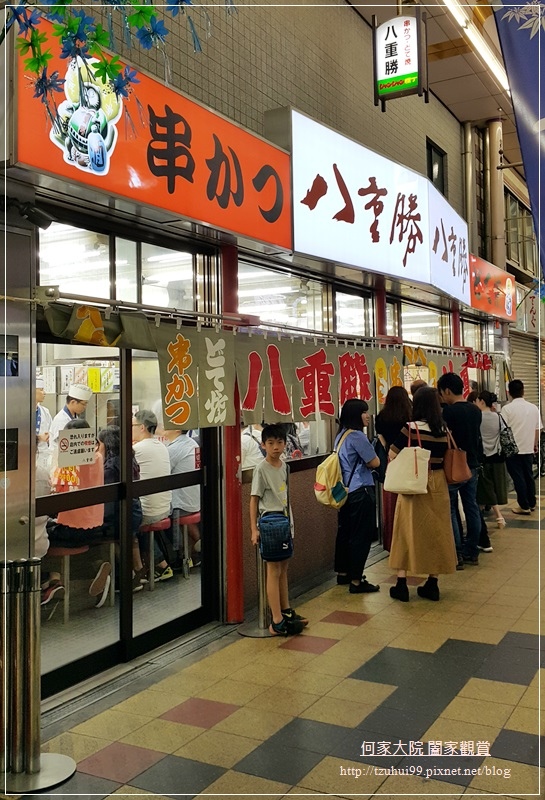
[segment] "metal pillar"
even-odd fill
[[[0,580],[2,617],[0,623],[2,650],[0,661],[0,672],[2,699],[0,706],[0,755],[1,789],[7,794],[18,794],[44,790],[63,783],[76,772],[76,762],[71,758],[59,754],[40,754],[40,558],[0,562]]]
[[[503,172],[499,169],[500,163],[500,153],[503,149],[502,130],[502,120],[493,120],[488,122],[489,142],[490,194],[490,205],[489,212],[491,235],[491,246],[490,261],[501,269],[505,269],[506,263],[505,224],[505,206]]]
[[[259,546],[256,546],[256,566],[258,597],[258,612],[257,621],[246,623],[238,627],[238,634],[252,638],[266,638],[271,636],[269,629],[270,619],[266,590],[266,565],[260,555]]]

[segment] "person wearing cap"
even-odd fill
[[[150,410],[140,410],[134,414],[132,422],[132,438],[135,457],[140,469],[140,480],[160,477],[171,474],[170,457],[166,446],[154,436],[158,423],[156,415]],[[148,495],[140,496],[143,516],[142,525],[149,525],[169,517],[170,513],[172,495],[171,490]],[[173,571],[161,553],[155,539],[155,552],[156,560],[154,581],[164,581],[173,577]]]
[[[36,409],[36,465],[48,469],[50,459],[49,446],[50,431],[52,426],[52,418],[50,412],[45,406],[41,405],[45,398],[45,384],[43,378],[37,376],[35,389]]]
[[[49,437],[49,448],[57,448],[59,433],[66,428],[67,424],[84,412],[92,395],[92,391],[86,384],[72,384],[69,388],[65,404],[62,410],[57,413],[52,422]]]

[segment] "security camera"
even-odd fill
[[[44,230],[48,229],[54,220],[52,216],[39,208],[28,203],[19,204],[19,212],[23,218],[28,219],[33,224]]]

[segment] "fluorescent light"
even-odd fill
[[[286,311],[287,307],[285,303],[276,303],[278,304],[251,305],[239,304],[239,313],[242,312],[260,315],[263,319],[268,312],[277,311]]]
[[[251,297],[267,295],[267,296],[274,295],[289,294],[297,292],[297,288],[286,286],[281,286],[277,287],[261,287],[250,289],[239,290],[238,295],[240,297]]]
[[[510,93],[509,82],[505,68],[486,41],[471,19],[467,17],[458,0],[443,0],[444,4],[448,9],[455,20],[462,30],[462,34],[473,44],[475,48],[474,53],[481,61],[488,71],[492,73],[504,90]]]
[[[440,328],[440,322],[430,322],[410,323],[404,325],[402,321],[402,329],[405,330],[409,329],[436,328]]]
[[[182,261],[186,263],[191,262],[192,258],[191,254],[183,252],[176,252],[160,255],[150,256],[146,258],[146,262],[151,263],[165,263],[173,261]]]

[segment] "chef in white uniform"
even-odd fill
[[[65,404],[62,410],[57,413],[52,422],[49,439],[49,445],[50,449],[56,449],[58,445],[58,439],[60,431],[64,430],[67,424],[85,411],[88,403],[92,396],[92,391],[86,384],[72,384],[69,388]]]
[[[52,425],[52,418],[48,408],[42,405],[45,398],[45,384],[43,378],[37,376],[35,389],[36,405],[36,429],[37,451],[37,461],[47,469],[50,457],[49,444],[50,433]]]

